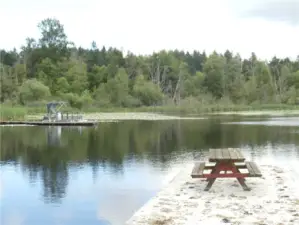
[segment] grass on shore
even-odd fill
[[[0,105],[0,121],[9,120],[24,120],[28,112],[26,108],[21,106],[19,106],[9,107]]]
[[[116,112],[144,112],[157,113],[180,114],[209,114],[231,112],[241,112],[264,111],[286,111],[299,110],[299,105],[270,104],[260,105],[225,105],[215,104],[213,105],[187,105],[175,106],[171,105],[167,106],[152,106],[148,107],[128,108],[118,108],[114,107],[102,108],[92,107],[81,109],[80,112],[83,113]],[[24,120],[27,115],[45,114],[47,108],[43,107],[32,107],[18,106],[0,105],[0,120]],[[62,111],[67,112],[77,112],[80,110],[72,108],[68,107],[64,107]]]

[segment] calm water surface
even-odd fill
[[[233,147],[240,147],[244,149],[244,155],[250,160],[284,165],[294,169],[293,178],[299,177],[299,172],[294,165],[299,163],[299,118],[242,118],[225,117],[202,120],[190,121],[159,121],[155,122],[145,121],[130,121],[115,123],[104,123],[95,128],[41,127],[1,127],[1,151],[0,210],[1,224],[6,225],[14,224],[31,225],[75,224],[121,225],[160,189],[167,174],[173,166],[201,156],[210,148]]]

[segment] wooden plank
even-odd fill
[[[216,152],[215,154],[216,150],[214,149],[210,149],[209,152],[209,159],[210,159],[214,160],[216,157]]]
[[[229,150],[227,149],[222,149],[222,153],[224,161],[225,160],[230,160],[231,158],[230,157]]]
[[[235,167],[238,169],[247,169],[246,165],[245,164],[243,165],[244,164],[240,165],[236,165],[235,163]]]
[[[262,176],[261,172],[255,162],[250,162],[252,168],[256,176]]]
[[[223,157],[223,155],[221,149],[217,149],[216,152],[216,158],[217,160],[221,160]]]
[[[215,165],[208,165],[206,163],[205,167],[205,170],[211,170],[215,168]]]
[[[197,162],[193,168],[191,175],[192,178],[200,178],[204,175],[203,174],[205,167],[205,162],[198,162],[198,164]]]
[[[204,174],[200,177],[202,178],[206,178],[210,179],[215,178],[244,178],[248,177],[248,174],[244,173],[222,173],[218,174],[214,173],[212,174]]]
[[[255,173],[252,167],[251,166],[251,162],[247,162],[245,163],[247,168],[247,169],[249,173],[249,176],[255,176]]]
[[[231,160],[234,162],[244,162],[245,160],[244,156],[242,154],[239,150],[240,149],[227,148],[229,149],[210,149],[210,153],[209,162],[215,162],[223,160]],[[233,152],[231,156],[230,152]],[[215,158],[214,156],[215,153]],[[214,158],[211,158],[212,157]]]
[[[191,175],[192,174],[197,174],[200,166],[200,162],[196,163],[195,164],[193,168],[192,171]]]
[[[203,175],[203,172],[205,168],[205,162],[201,162],[199,168],[198,173],[200,176]]]
[[[245,158],[239,149],[235,149],[235,152],[238,157],[239,160],[245,160]]]
[[[236,149],[229,149],[229,153],[231,160],[238,160],[238,156],[235,150]]]

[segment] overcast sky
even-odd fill
[[[98,46],[111,46],[138,54],[148,54],[162,49],[205,50],[209,53],[214,50],[223,52],[227,49],[240,53],[242,57],[248,57],[251,52],[256,52],[259,58],[268,59],[275,55],[279,57],[290,57],[295,58],[299,53],[299,0],[106,0],[53,0],[49,1],[35,0],[12,0],[6,1],[0,0],[0,23],[1,27],[0,48],[10,49],[14,47],[18,48],[25,43],[25,37],[39,38],[37,23],[46,17],[55,17],[64,25],[66,33],[71,41],[75,42],[76,46],[89,47],[94,39]]]

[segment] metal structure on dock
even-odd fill
[[[62,112],[59,110],[63,107],[68,103],[64,102],[60,101],[61,102],[51,102],[47,103],[47,114],[43,117],[42,121],[45,122],[62,122],[66,123],[68,122],[72,123],[77,122],[83,122],[87,121],[83,119],[83,115],[78,113]]]

